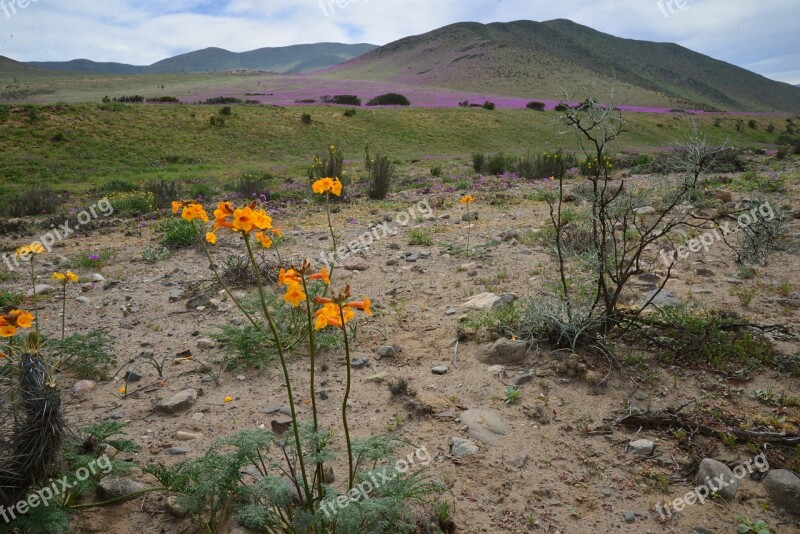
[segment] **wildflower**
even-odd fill
[[[232,226],[234,231],[241,231],[248,234],[257,228],[261,230],[267,229],[271,227],[271,218],[262,210],[255,210],[250,206],[244,206],[246,207],[234,210]]]
[[[341,196],[342,192],[342,183],[337,179],[335,179],[331,188],[331,193],[337,196]]]
[[[4,314],[0,314],[0,337],[10,337],[14,336],[18,328],[31,328],[34,317],[31,313],[20,310],[13,310]]]
[[[93,261],[98,261],[101,259],[99,255],[95,254],[92,254],[88,256],[88,260]]]
[[[39,243],[33,243],[28,246],[23,246],[16,250],[16,256],[19,257],[27,256],[33,254],[44,254],[45,250],[43,246]]]
[[[301,302],[305,301],[307,297],[302,288],[298,283],[290,283],[287,287],[287,291],[284,297],[284,301],[292,305],[292,307],[298,307]]]
[[[465,205],[476,202],[475,201],[475,199],[470,195],[466,195],[461,198],[461,204]]]
[[[207,232],[206,235],[206,241],[210,243],[211,244],[216,244],[217,240],[217,237],[215,233],[211,232]]]
[[[126,386],[122,386],[118,388],[118,393],[121,395],[125,395],[127,390]]]
[[[348,303],[348,306],[352,308],[362,310],[367,315],[371,317],[372,313],[370,308],[371,304],[370,298],[366,297],[361,301],[352,301]]]
[[[326,192],[330,191],[333,185],[333,181],[330,177],[326,177],[318,180],[312,185],[313,192],[318,194],[322,194]]]
[[[55,272],[51,275],[51,279],[63,282],[65,284],[70,282],[75,283],[79,281],[79,277],[74,273],[70,271],[63,273],[59,272]]]
[[[233,401],[233,398],[231,396],[227,396],[224,398],[224,402],[227,403],[229,403]]]
[[[258,232],[255,236],[258,241],[260,242],[264,249],[265,248],[269,248],[272,246],[273,242],[263,231],[262,232]]]
[[[271,229],[270,230],[273,236],[274,236],[277,238],[281,238],[284,236],[283,235],[280,228],[276,227]]]
[[[184,207],[181,216],[182,218],[188,221],[192,221],[196,219],[200,219],[204,222],[208,222],[209,218],[207,214],[202,205],[193,203]]]
[[[325,282],[329,287],[331,284],[331,282],[327,268],[323,267],[320,273],[316,273],[309,276],[309,280],[320,280]]]

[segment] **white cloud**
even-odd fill
[[[725,0],[685,0],[686,7],[670,13],[666,3],[660,4],[669,15],[665,18],[658,0],[616,0],[612,1],[562,0],[558,3],[542,0],[325,0],[310,0],[292,2],[260,0],[172,0],[168,2],[121,0],[30,0],[29,6],[6,18],[0,3],[0,54],[20,60],[66,60],[84,56],[92,60],[148,64],[177,54],[213,46],[240,52],[262,47],[326,41],[387,43],[409,35],[423,33],[454,22],[568,19],[620,37],[671,42],[777,79],[799,84],[796,21],[800,19],[800,8],[795,0],[761,0],[756,3]],[[8,7],[13,0],[3,0]]]

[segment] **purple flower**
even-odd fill
[[[100,256],[96,255],[97,254],[92,254],[88,256],[88,259],[91,261],[96,261],[100,260]]]

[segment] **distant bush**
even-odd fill
[[[442,174],[442,169],[440,166],[436,166],[431,168],[430,172],[432,177],[440,177]]]
[[[55,213],[59,206],[60,202],[59,198],[51,188],[46,184],[41,183],[29,186],[24,190],[5,199],[0,208],[6,215],[13,217],[42,215]]]
[[[474,171],[478,173],[482,172],[486,162],[486,158],[485,154],[481,153],[473,154],[472,161]]]
[[[144,97],[140,95],[134,95],[128,96],[124,95],[120,97],[116,97],[112,100],[115,102],[128,103],[141,103],[145,101]]]
[[[131,192],[139,190],[138,186],[126,180],[118,178],[113,178],[106,182],[101,186],[100,191],[108,193]]]
[[[499,175],[507,173],[512,167],[514,163],[513,159],[506,156],[502,153],[498,153],[489,157],[484,167],[484,173],[491,175]]]
[[[321,98],[322,102],[329,104],[357,106],[357,107],[362,105],[362,101],[361,98],[355,95],[333,95],[335,96],[326,95]]]
[[[487,101],[481,106],[485,109],[488,110],[495,110],[496,106],[495,103]]]
[[[202,182],[192,184],[189,190],[189,197],[196,200],[205,199],[210,199],[214,197],[217,193],[216,188],[209,184]]]
[[[563,103],[560,103],[555,106],[554,110],[558,112],[562,112],[567,110],[568,108],[569,110],[569,106]]]
[[[275,178],[269,173],[266,172],[262,173],[245,173],[238,177],[233,185],[234,192],[246,198],[259,197],[270,198],[269,183]]]
[[[221,96],[217,97],[210,98],[204,101],[204,104],[211,105],[239,104],[243,102],[242,100],[234,97],[226,97]]]
[[[771,134],[772,133],[774,133],[775,129],[775,128],[774,124],[770,123],[766,128],[766,131]]]
[[[541,102],[534,101],[530,102],[526,105],[526,109],[531,109],[537,111],[544,111],[545,109],[545,103]]]
[[[389,157],[379,153],[373,158],[370,154],[368,145],[365,150],[365,167],[367,171],[369,188],[368,193],[369,197],[374,200],[383,200],[389,192],[394,171],[393,163]]]
[[[310,114],[308,113],[303,113],[301,116],[301,122],[308,125],[312,124],[312,118]]]
[[[466,107],[464,108],[470,107],[470,102],[467,100],[463,101],[462,101],[457,104],[461,107]]]
[[[209,120],[210,125],[212,126],[219,127],[223,127],[226,125],[226,121],[224,116],[212,115]]]
[[[155,199],[155,207],[159,209],[163,209],[171,207],[171,202],[182,197],[182,191],[179,183],[175,181],[163,180],[159,180],[148,185],[146,190],[154,195]]]
[[[350,184],[350,180],[343,169],[344,159],[341,150],[334,145],[330,145],[327,151],[321,155],[317,153],[313,159],[313,163],[308,170],[308,177],[311,182],[327,177],[332,178],[339,178],[343,186],[342,196],[334,198],[341,199],[346,196],[345,192]],[[315,198],[322,198],[316,194]]]
[[[151,192],[137,191],[131,192],[124,192],[112,194],[108,198],[116,213],[122,216],[134,217],[153,212],[156,206],[155,195]]]
[[[758,128],[758,124],[756,120],[752,119],[751,118],[748,122],[748,126],[750,129],[757,130]]]
[[[344,116],[347,117],[352,117],[356,115],[357,114],[357,110],[354,108],[350,108],[344,111]]]
[[[560,149],[554,153],[544,152],[535,156],[529,155],[522,157],[516,162],[515,171],[522,177],[529,180],[543,179],[548,177],[561,178],[567,169],[577,166],[577,158],[571,153],[565,153]]]
[[[225,106],[219,110],[219,114],[223,116],[230,116],[232,113],[232,108],[229,106]]]
[[[152,97],[147,99],[147,102],[152,103],[177,103],[177,104],[181,103],[177,97],[171,96],[162,96],[158,97]]]
[[[734,172],[741,172],[746,170],[746,166],[742,156],[742,150],[731,148],[718,153],[714,161],[713,170],[715,172],[729,173]]]
[[[297,99],[296,98],[295,103],[302,104],[311,104],[316,103],[316,99]]]
[[[393,106],[391,105],[410,106],[410,101],[403,95],[395,93],[388,93],[377,96],[368,102],[366,106]]]

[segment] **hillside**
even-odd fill
[[[334,79],[357,79],[468,90],[479,90],[522,97],[551,98],[563,87],[572,90],[596,81],[600,94],[614,82],[622,103],[684,106],[746,111],[800,111],[800,89],[762,76],[670,43],[658,43],[618,38],[565,19],[544,22],[522,21],[489,24],[469,23],[454,24],[425,34],[401,39],[319,74]]]
[[[307,72],[336,65],[375,49],[376,45],[364,44],[318,43],[319,44],[296,45],[283,47],[265,48],[239,53],[213,47],[187,53],[165,59],[148,66],[138,66],[119,63],[102,63],[84,59],[79,59],[62,62],[31,62],[25,63],[13,62],[23,67],[94,74],[128,75],[133,74],[164,74],[200,72],[223,72],[241,69],[296,73]]]

